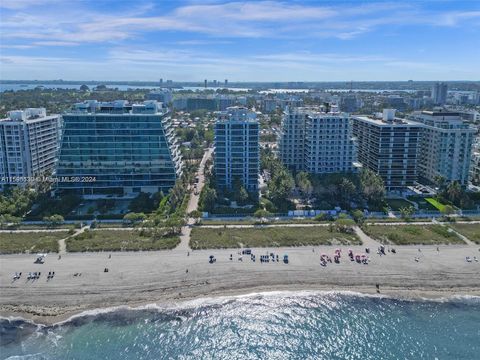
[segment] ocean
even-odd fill
[[[1,319],[1,359],[379,359],[480,359],[480,297],[462,297],[439,300],[405,300],[343,292],[275,292],[229,297],[195,300],[172,307],[145,306],[141,308],[115,308],[86,312],[54,326],[40,326],[18,319]]]

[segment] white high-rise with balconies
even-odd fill
[[[419,174],[420,177],[430,182],[435,182],[437,177],[441,176],[448,182],[453,181],[457,181],[464,185],[468,182],[474,136],[477,130],[462,119],[459,113],[444,111],[423,111],[419,112],[414,112],[409,118],[424,124],[421,151],[420,149]]]
[[[215,168],[217,186],[220,191],[227,190],[232,190],[236,181],[239,181],[249,193],[257,195],[258,189],[259,167],[260,162],[259,153],[259,123],[254,112],[250,111],[244,107],[229,107],[226,111],[218,112],[214,129],[215,137],[214,170]]]
[[[61,117],[58,115],[51,115],[47,116],[45,108],[27,108],[29,109],[10,111],[8,117],[0,120],[0,188],[6,185],[25,185],[29,183],[36,182],[34,178],[50,174],[54,169],[59,142],[59,138],[61,123]]]
[[[282,134],[279,141],[280,158],[287,167],[299,171],[305,171],[316,174],[355,172],[356,168],[356,142],[352,134],[351,120],[348,114],[337,112],[336,108],[328,109],[321,107],[303,107],[285,110],[282,126]]]

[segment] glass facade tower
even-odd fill
[[[57,191],[65,193],[75,193],[83,196],[96,195],[108,195],[127,196],[143,192],[152,193],[160,191],[166,192],[173,187],[176,180],[181,174],[182,168],[181,159],[168,111],[155,101],[147,101],[142,104],[131,104],[122,100],[106,103],[100,103],[96,101],[89,101],[75,105],[73,110],[63,115],[64,126],[56,174],[58,180]]]

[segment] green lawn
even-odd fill
[[[409,196],[408,199],[417,203],[420,210],[434,211],[438,209],[437,208],[428,202],[427,202],[425,198],[418,196]]]
[[[123,230],[92,230],[66,240],[67,252],[74,252],[97,251],[127,251],[156,250],[171,249],[178,245],[180,241],[179,236],[164,237],[156,240],[148,236],[141,236],[138,231]]]
[[[4,254],[23,253],[28,252],[33,253],[54,252],[58,252],[58,240],[68,236],[68,231],[62,231],[60,232],[28,232],[6,233],[0,233],[0,253]]]
[[[393,211],[397,211],[401,209],[402,208],[407,208],[414,205],[411,204],[411,203],[403,199],[386,199],[386,201],[388,205],[391,209]]]
[[[442,212],[444,211],[446,205],[443,204],[436,200],[437,199],[431,198],[425,198],[426,201],[438,210]]]
[[[221,248],[258,247],[300,246],[307,245],[355,244],[360,244],[360,241],[355,234],[347,234],[338,232],[334,230],[332,232],[326,227],[291,227],[237,228],[221,228],[217,229],[209,228],[196,228],[192,229],[190,245],[194,249]]]
[[[449,226],[470,240],[478,244],[480,244],[480,224],[451,224]]]
[[[386,244],[391,243],[399,245],[428,244],[464,244],[464,241],[453,232],[449,232],[447,227],[440,225],[399,225],[395,226],[381,225],[372,225],[363,227],[366,234],[379,241]]]

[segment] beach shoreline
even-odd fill
[[[396,246],[397,253],[384,255],[370,254],[371,263],[365,265],[350,261],[346,254],[350,247],[356,253],[364,252],[364,248],[360,246],[341,247],[343,254],[340,264],[330,263],[325,267],[320,266],[319,259],[321,253],[332,254],[333,246],[289,248],[252,249],[258,258],[255,262],[237,253],[238,249],[210,250],[201,250],[188,253],[176,250],[152,252],[118,253],[88,253],[66,253],[59,261],[55,256],[47,257],[45,264],[33,264],[33,255],[0,255],[0,317],[19,317],[39,324],[52,325],[86,312],[125,306],[135,308],[148,306],[171,307],[202,299],[242,296],[246,294],[283,291],[294,292],[314,291],[325,292],[351,292],[376,296],[378,283],[380,295],[401,299],[435,299],[459,296],[480,296],[480,262],[465,262],[465,256],[480,257],[478,246],[446,246],[434,246]],[[260,264],[258,254],[271,253],[289,255],[289,263],[277,262]],[[28,281],[24,278],[28,272],[41,270],[42,276],[39,280]],[[16,281],[11,281],[11,274],[21,270],[24,277]],[[45,274],[52,270],[56,272],[55,278],[47,281]],[[207,261],[211,253],[217,260],[213,265]],[[110,272],[104,273],[104,268],[108,268]],[[234,260],[228,260],[231,253]]]
[[[308,293],[320,295],[334,293],[348,294],[358,296],[368,296],[409,301],[422,301],[449,300],[473,297],[480,299],[480,289],[476,288],[466,289],[462,288],[454,289],[449,288],[437,289],[406,289],[386,287],[382,287],[382,291],[378,293],[369,287],[341,288],[306,286],[299,287],[287,285],[270,288],[261,287],[257,288],[233,289],[210,293],[203,296],[189,297],[178,297],[176,301],[159,299],[154,302],[133,302],[122,304],[114,304],[101,308],[87,306],[83,308],[74,307],[50,308],[0,305],[0,319],[18,320],[30,322],[47,327],[60,325],[78,317],[91,316],[100,313],[110,312],[123,309],[130,310],[142,310],[154,308],[168,310],[186,306],[193,301],[218,301],[246,296],[262,296],[283,293],[291,295],[295,293],[304,295]]]

